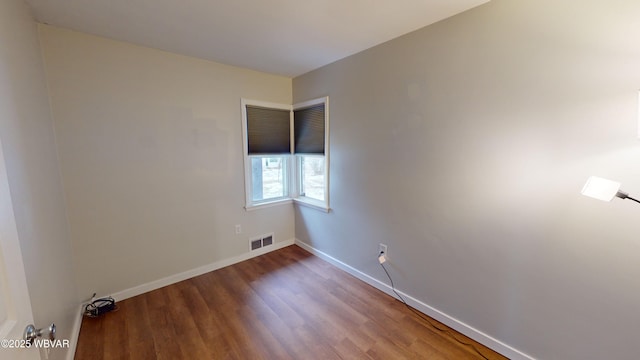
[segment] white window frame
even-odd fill
[[[329,201],[329,118],[329,97],[323,97],[291,105],[246,99],[241,99],[242,119],[243,156],[244,164],[245,198],[245,209],[248,211],[295,202],[297,204],[317,209],[326,212],[330,212]],[[249,155],[248,150],[247,125],[247,114],[246,109],[247,105],[290,111],[290,154],[271,154]],[[324,155],[314,154],[294,154],[294,123],[292,111],[324,103],[325,123],[325,134]],[[253,190],[252,158],[264,158],[267,157],[282,157],[285,168],[285,193],[283,197],[253,201]],[[324,157],[325,161],[324,176],[324,191],[325,199],[322,201],[304,196],[300,194],[302,183],[302,170],[300,166],[301,156],[316,157]]]
[[[324,104],[325,126],[325,132],[324,137],[325,141],[324,148],[324,155],[314,154],[294,154],[295,159],[293,171],[295,175],[293,199],[296,204],[310,207],[327,212],[330,212],[329,189],[329,171],[330,167],[329,144],[329,97],[323,97],[299,103],[293,105],[292,112],[296,110],[321,104]],[[307,197],[301,194],[302,182],[302,170],[300,165],[302,156],[313,157],[324,157],[325,161],[324,176],[324,201],[319,200]],[[292,137],[294,132],[292,122]],[[292,147],[295,146],[292,138]]]
[[[245,191],[245,209],[249,211],[261,208],[290,203],[292,202],[291,191],[292,178],[291,149],[289,154],[270,154],[248,155],[247,120],[247,114],[246,109],[247,105],[252,106],[256,106],[290,111],[290,126],[292,126],[293,119],[291,113],[291,105],[268,102],[246,99],[241,99],[242,117],[243,159],[244,157]],[[264,158],[266,157],[282,157],[285,170],[285,178],[284,183],[285,189],[285,193],[283,197],[254,201],[253,198],[253,179],[251,158]]]

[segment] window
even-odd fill
[[[329,210],[328,187],[328,98],[322,98],[294,105],[293,115],[294,121],[294,152],[296,160],[296,181],[297,189],[295,200],[302,203]]]
[[[288,162],[286,157],[271,156],[267,157],[263,156],[250,156],[251,168],[251,198],[253,203],[257,203],[285,198],[288,196],[287,167],[284,165]]]
[[[325,201],[325,160],[324,156],[298,156],[299,182],[299,196],[320,201]]]
[[[299,203],[319,208],[328,211],[329,207],[328,176],[328,98],[322,98],[291,106],[242,99],[243,127],[243,138],[245,161],[245,174],[246,208],[250,209],[261,206],[294,200]]]
[[[290,185],[289,176],[291,145],[291,124],[290,105],[285,105],[243,100],[242,104],[243,118],[243,138],[245,158],[245,181],[246,203],[247,208],[274,202],[290,200]]]

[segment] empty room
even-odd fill
[[[543,0],[305,1],[1,0],[0,15],[0,360],[156,359],[638,359],[635,337],[640,331],[640,229],[634,225],[640,216],[640,4],[637,0]]]

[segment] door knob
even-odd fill
[[[33,324],[28,325],[25,329],[24,334],[24,339],[28,344],[32,344],[33,340],[38,337],[42,337],[44,333],[48,333],[48,340],[55,340],[56,326],[53,322],[48,328],[36,329]]]

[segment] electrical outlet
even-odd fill
[[[386,244],[380,243],[379,245],[379,249],[378,253],[384,253],[388,258],[388,248]]]
[[[235,227],[235,234],[240,234],[242,233],[242,229],[240,224],[236,224]]]

